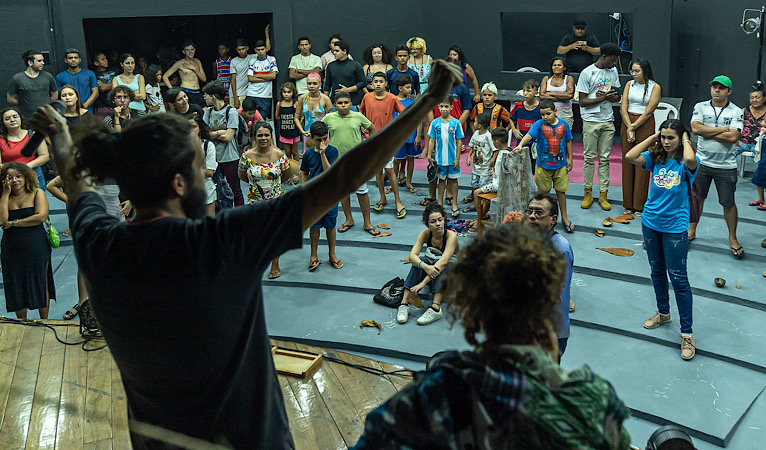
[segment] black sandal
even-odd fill
[[[80,311],[81,305],[77,304],[65,312],[63,318],[66,320],[71,320],[78,315],[79,311]],[[75,311],[74,313],[70,313],[73,308]]]

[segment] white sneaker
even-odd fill
[[[441,310],[437,311],[429,307],[417,320],[417,325],[425,325],[430,324],[442,318],[443,315]]]
[[[398,324],[403,324],[407,322],[408,321],[409,309],[409,304],[405,305],[403,304],[398,307],[397,316],[396,316]]]

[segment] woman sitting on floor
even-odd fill
[[[442,318],[442,312],[440,306],[442,298],[440,287],[442,280],[441,274],[446,270],[451,257],[457,253],[459,246],[456,233],[445,229],[445,220],[446,212],[437,202],[431,202],[426,207],[423,213],[423,223],[428,227],[420,232],[410,252],[409,260],[412,265],[404,284],[405,288],[402,301],[397,313],[397,322],[402,324],[408,321],[410,295],[417,296],[418,292],[427,286],[433,296],[433,303],[417,321],[418,325],[427,325]],[[426,252],[421,259],[419,255],[425,243],[427,247]]]
[[[630,437],[622,425],[630,413],[608,381],[596,375],[586,366],[570,372],[556,364],[559,293],[565,274],[565,262],[546,236],[526,227],[508,224],[496,227],[474,240],[462,253],[447,279],[444,292],[450,316],[463,323],[466,340],[476,349],[472,351],[441,353],[431,360],[426,371],[418,374],[413,382],[367,416],[364,433],[354,448],[473,448],[477,449],[532,448],[628,448]]]

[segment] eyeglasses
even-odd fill
[[[528,216],[544,217],[551,214],[548,214],[545,210],[537,208],[533,209],[534,208],[529,208],[525,210],[525,214]]]

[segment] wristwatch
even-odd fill
[[[14,221],[12,222],[14,226],[17,226],[19,222],[19,219],[14,219],[16,220],[12,220]]]

